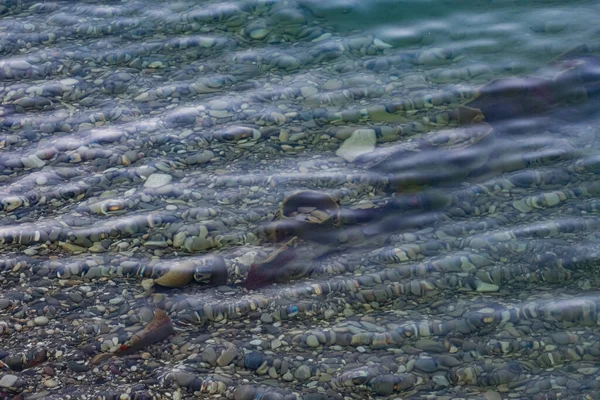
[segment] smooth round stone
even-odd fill
[[[174,373],[174,378],[178,385],[182,387],[187,387],[194,379],[194,375],[183,371],[179,371]]]
[[[70,293],[69,296],[72,302],[73,301],[75,303],[79,303],[83,301],[83,297],[80,293],[74,292],[76,293]]]
[[[320,344],[316,336],[314,335],[308,335],[306,339],[306,344],[310,347],[316,347],[320,346]]]
[[[430,339],[421,339],[416,342],[414,346],[418,349],[429,352],[434,353],[442,353],[446,352],[446,348],[440,343]]]
[[[123,297],[117,297],[110,299],[109,302],[112,305],[116,305],[120,304],[124,301]]]
[[[388,376],[383,376],[375,378],[371,384],[374,391],[379,395],[389,395],[393,394],[395,389],[396,381],[392,375],[386,375]]]
[[[189,155],[186,160],[187,164],[191,165],[200,164],[204,164],[208,162],[215,157],[215,155],[212,151],[208,150],[205,150]]]
[[[43,326],[48,324],[49,323],[49,319],[47,317],[43,316],[39,316],[34,318],[34,323],[39,326]]]
[[[160,187],[168,184],[172,181],[173,177],[171,175],[167,174],[157,173],[153,173],[148,177],[144,183],[144,187],[148,187],[153,188]]]
[[[250,352],[244,359],[244,364],[248,369],[255,370],[259,368],[262,363],[263,359],[263,357],[261,353],[257,352]]]
[[[557,344],[561,345],[565,345],[570,343],[570,339],[569,335],[565,332],[558,332],[550,335],[551,339]]]
[[[271,323],[273,322],[273,318],[271,314],[269,313],[263,313],[260,318],[262,322],[267,323]]]
[[[303,365],[299,367],[298,367],[294,373],[294,377],[298,380],[300,381],[304,381],[310,378],[311,376],[311,369],[309,366]]]
[[[422,358],[416,360],[414,366],[417,369],[423,372],[430,373],[435,372],[437,368],[437,366],[435,360],[430,358]]]
[[[0,310],[8,308],[10,305],[10,299],[6,298],[2,298],[1,300],[0,298]]]
[[[227,101],[221,100],[213,100],[208,103],[211,109],[216,110],[226,110],[229,108],[229,104]]]
[[[52,379],[48,379],[44,381],[44,386],[48,387],[49,388],[53,388],[58,386],[58,382]]]

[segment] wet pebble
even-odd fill
[[[39,326],[43,326],[48,324],[49,323],[49,319],[47,317],[43,316],[39,316],[34,318],[34,323]]]

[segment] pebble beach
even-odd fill
[[[598,103],[600,43],[594,21],[599,5],[582,0],[569,9],[559,1],[475,1],[466,9],[452,1],[440,1],[447,19],[428,15],[430,4],[406,4],[411,13],[393,29],[376,29],[363,5],[352,1],[274,0],[214,1],[56,1],[0,0],[0,399],[167,400],[196,399],[269,400],[456,399],[597,399],[600,387],[600,153]],[[558,99],[530,90],[550,103],[538,107],[494,96],[493,82],[560,82],[575,72],[578,80]],[[397,4],[386,2],[394,19],[405,11]],[[509,124],[502,112],[517,116]]]

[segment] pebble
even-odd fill
[[[437,368],[435,360],[430,358],[420,358],[415,361],[414,366],[417,369],[423,372],[430,373],[435,372]]]
[[[148,177],[144,183],[144,187],[154,188],[163,186],[168,184],[172,181],[173,177],[172,176],[168,174],[158,173],[154,173],[149,176]]]
[[[43,316],[39,316],[34,318],[34,322],[36,325],[43,326],[48,324],[49,323],[49,319],[47,317]]]
[[[221,353],[221,355],[217,358],[216,362],[219,366],[223,367],[230,364],[233,360],[237,354],[237,349],[236,351],[235,347],[230,347]]]
[[[56,380],[50,379],[48,379],[43,382],[46,387],[50,388],[54,388],[58,386],[58,382]]]
[[[67,368],[74,372],[81,373],[89,371],[89,366],[79,363],[75,361],[70,361],[68,362],[67,363]]]
[[[320,344],[317,337],[314,335],[308,335],[306,339],[306,344],[310,347],[319,347],[320,345]]]
[[[343,158],[349,162],[353,162],[360,156],[371,152],[375,149],[376,141],[376,132],[372,129],[357,129],[351,134],[349,138],[345,140],[340,148],[336,151],[336,155]]]
[[[310,378],[311,376],[311,369],[309,366],[303,365],[299,367],[298,367],[294,373],[294,377],[298,380],[300,381],[304,381]]]
[[[0,380],[0,387],[7,388],[15,387],[19,379],[19,377],[14,375],[9,374],[5,374]]]

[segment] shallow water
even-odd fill
[[[600,299],[598,292],[600,161],[597,108],[600,80],[599,3],[591,1],[373,1],[327,0],[219,2],[36,2],[0,0],[0,205],[0,398],[96,399],[229,398],[235,399],[500,398],[541,399],[598,397]]]

